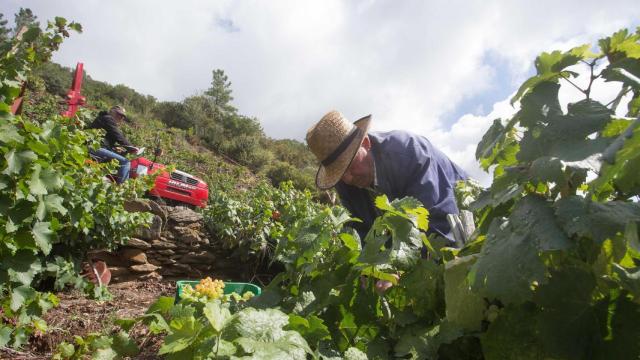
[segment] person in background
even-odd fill
[[[119,128],[119,125],[128,120],[125,109],[120,104],[112,107],[109,111],[101,111],[98,116],[88,127],[90,129],[101,129],[105,130],[105,134],[101,142],[101,147],[96,150],[90,150],[91,154],[100,158],[109,160],[114,159],[119,162],[119,169],[117,175],[116,182],[119,184],[127,180],[129,176],[130,162],[127,158],[114,151],[116,146],[121,146],[128,152],[135,153],[138,149],[132,145],[122,133]]]

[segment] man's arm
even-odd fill
[[[458,214],[459,212],[454,194],[455,184],[458,180],[466,178],[466,174],[445,155],[434,147],[425,138],[420,138],[408,152],[413,158],[414,166],[408,176],[405,189],[406,196],[413,196],[422,202],[429,211],[429,226],[430,230],[444,236],[450,240],[454,241],[450,226],[446,218],[447,214]]]

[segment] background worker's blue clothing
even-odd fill
[[[90,150],[91,153],[101,158],[110,160],[115,159],[119,162],[120,166],[118,172],[117,179],[117,183],[122,183],[128,179],[130,167],[130,161],[123,156],[111,150],[117,146],[132,147],[132,145],[121,132],[116,121],[108,112],[101,111],[98,116],[87,128],[90,129],[101,129],[105,131],[105,134],[101,142],[102,147],[96,150]]]
[[[437,149],[424,137],[404,131],[397,130],[388,132],[370,132],[371,150],[375,167],[375,179],[372,189],[363,189],[348,185],[341,181],[335,186],[343,205],[356,217],[364,222],[349,224],[357,230],[362,240],[379,214],[373,202],[376,195],[386,194],[390,201],[408,196],[418,199],[429,211],[429,233],[435,232],[455,242],[445,215],[459,213],[454,194],[456,181],[468,178],[466,173],[443,153]]]
[[[116,182],[120,184],[127,180],[129,176],[130,166],[130,161],[123,156],[117,153],[104,148],[100,148],[96,150],[90,150],[91,153],[100,158],[109,160],[114,159],[118,161],[120,166],[118,170]]]

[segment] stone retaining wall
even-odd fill
[[[137,200],[125,203],[125,208],[130,211],[143,212],[149,212],[153,214],[153,222],[149,228],[140,228],[127,244],[115,252],[97,251],[89,255],[93,258],[98,258],[107,262],[112,276],[112,282],[120,282],[135,279],[143,279],[168,277],[199,278],[211,274],[228,272],[239,265],[231,260],[229,251],[215,245],[203,222],[202,215],[186,207],[179,207],[162,206],[151,200]]]

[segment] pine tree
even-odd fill
[[[37,16],[33,14],[30,8],[20,8],[19,12],[15,16],[15,23],[14,34],[17,34],[21,28],[25,26],[29,28],[35,26],[39,27],[40,25],[37,20]]]
[[[10,29],[6,27],[8,20],[4,19],[4,14],[0,13],[0,42],[2,42],[8,39],[10,33]]]
[[[231,83],[224,71],[220,69],[213,70],[213,77],[210,88],[204,93],[208,96],[210,96],[214,106],[214,116],[216,121],[220,121],[223,115],[232,115],[236,113],[237,109],[230,104],[233,99],[231,87]]]

